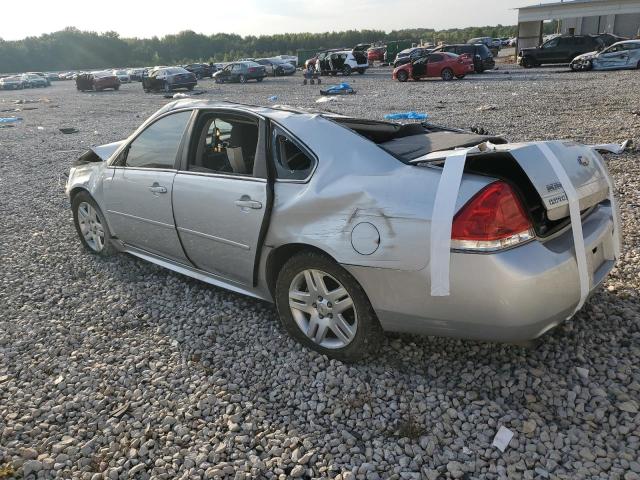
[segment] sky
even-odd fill
[[[353,29],[379,29],[388,31],[396,29],[419,27],[441,29],[472,26],[516,24],[517,18],[516,7],[540,2],[540,0],[237,0],[190,0],[182,9],[171,2],[165,7],[162,1],[118,0],[91,2],[84,0],[67,0],[63,2],[47,0],[25,1],[0,0],[3,4],[0,15],[0,38],[11,40],[53,32],[71,26],[81,29],[101,32],[116,31],[123,37],[141,37],[162,36],[186,30],[207,34],[220,32],[253,35],[293,32],[320,32]]]

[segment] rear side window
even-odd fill
[[[283,180],[304,180],[309,177],[315,165],[315,159],[311,156],[295,142],[282,132],[274,131],[274,146],[273,151],[274,157],[274,161],[276,168],[277,178]]]
[[[191,115],[191,111],[185,111],[166,116],[155,122],[144,130],[128,147],[125,160],[125,166],[135,168],[155,168],[174,169],[177,154],[187,125]]]
[[[429,57],[429,62],[430,62],[434,63],[443,61],[444,59],[443,55],[438,54],[434,54]]]

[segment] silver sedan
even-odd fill
[[[205,282],[246,295],[275,302],[284,326],[300,343],[332,357],[352,362],[374,348],[382,330],[511,342],[520,342],[538,337],[573,314],[589,292],[601,283],[616,262],[617,222],[609,180],[598,153],[590,148],[567,141],[509,144],[502,139],[425,124],[401,124],[274,108],[186,100],[171,103],[157,112],[126,140],[94,148],[82,156],[71,169],[67,189],[79,238],[88,251],[101,255],[125,252]],[[432,259],[437,237],[434,206],[438,189],[448,193],[443,174],[461,149],[481,145],[469,151],[459,185],[448,206],[455,215],[445,230],[445,250]],[[575,204],[569,202],[566,179],[560,179],[540,152],[553,153],[576,192]],[[433,295],[436,264],[447,267],[447,295]],[[581,227],[585,263],[577,260],[572,222],[575,217]]]
[[[631,69],[640,69],[640,40],[629,40],[616,43],[598,52],[590,52],[577,56],[570,64],[571,69],[575,71],[588,70],[608,70]]]

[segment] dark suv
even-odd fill
[[[197,79],[201,79],[205,77],[212,77],[216,70],[215,67],[212,67],[208,64],[196,63],[183,66],[183,68],[192,73],[195,74]]]
[[[488,47],[484,44],[454,44],[452,45],[445,45],[437,47],[434,51],[441,51],[461,55],[465,54],[469,56],[473,59],[475,73],[482,73],[486,70],[491,70],[495,68],[495,61],[493,55]]]
[[[534,48],[525,48],[519,51],[518,63],[526,68],[530,68],[546,64],[570,63],[576,56],[586,53],[598,50],[604,47],[606,43],[603,39],[597,36],[586,36],[577,35],[573,36],[559,36],[549,40],[538,47]]]

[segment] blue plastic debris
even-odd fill
[[[352,94],[357,93],[351,87],[348,83],[344,82],[342,84],[329,86],[327,89],[319,91],[323,95],[333,95]]]
[[[18,117],[0,117],[0,124],[4,124],[13,123],[20,121],[22,121],[22,118]]]
[[[268,98],[268,100],[272,102],[274,102],[278,100],[278,96],[275,95]]]
[[[413,112],[408,112],[388,114],[384,116],[384,120],[425,120],[428,118],[428,114],[424,113],[418,113],[411,111]]]

